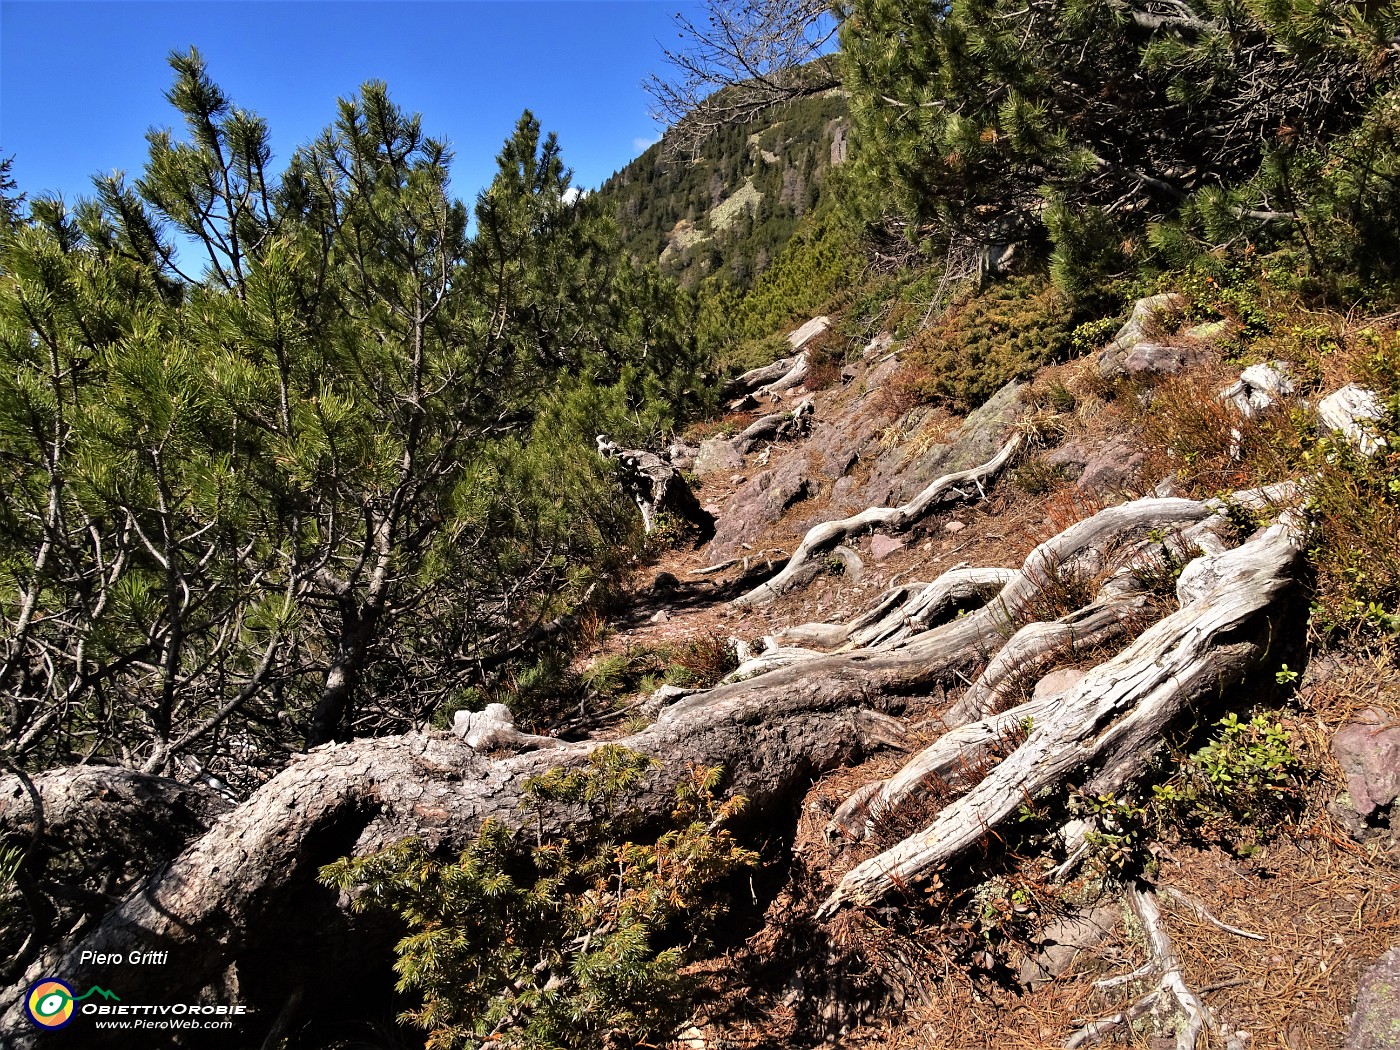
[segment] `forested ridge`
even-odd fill
[[[822,204],[828,171],[845,158],[846,104],[843,94],[834,91],[781,103],[751,123],[724,125],[697,147],[694,155],[675,155],[660,141],[604,182],[598,193],[603,207],[616,217],[625,248],[638,263],[656,263],[663,273],[692,288],[705,279],[746,289],[771,263],[796,230],[800,219]]]
[[[1070,1046],[1152,1039],[1177,1047],[1380,1047],[1389,977],[1362,974],[1400,927],[1389,735],[1400,718],[1400,270],[1400,15],[1391,4],[1193,0],[965,0],[925,9],[885,0],[713,2],[654,90],[688,107],[662,140],[592,193],[576,193],[561,144],[527,111],[503,143],[493,181],[470,203],[451,194],[452,153],[376,81],[339,103],[321,135],[275,164],[265,123],[226,96],[196,49],[171,55],[174,129],[152,131],[146,168],[67,203],[0,179],[0,703],[0,956],[6,963],[5,1045],[304,1047],[565,1047],[873,1045]],[[226,1033],[45,1032],[36,1009],[106,986],[131,1003],[243,1004],[251,1011]],[[101,962],[153,949],[177,960],[169,971]]]

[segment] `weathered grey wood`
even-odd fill
[[[703,509],[685,479],[664,457],[643,450],[622,448],[600,433],[595,439],[599,456],[617,463],[619,480],[642,514],[645,533],[650,534],[655,527],[657,518],[662,514],[670,514],[694,527],[703,542],[714,534],[714,517]]]
[[[1317,407],[1318,416],[1326,427],[1339,433],[1364,455],[1372,455],[1387,443],[1376,433],[1376,423],[1385,417],[1385,407],[1378,395],[1373,391],[1354,384],[1348,384],[1327,397]]]
[[[114,982],[112,971],[83,962],[81,952],[122,953],[158,945],[180,961],[178,971],[125,966],[120,975],[126,1001],[175,1001],[220,986],[236,968],[240,1001],[275,1019],[286,1003],[288,981],[304,988],[306,1011],[346,1009],[336,990],[364,966],[367,976],[389,958],[396,931],[352,923],[344,902],[315,883],[319,867],[347,854],[363,855],[413,834],[443,852],[462,848],[489,817],[530,834],[563,835],[588,814],[577,807],[551,806],[527,822],[518,805],[524,780],[549,768],[582,764],[596,742],[567,743],[509,756],[481,753],[449,733],[425,733],[321,747],[297,761],[151,874],[136,892],[80,936],[50,949],[9,990],[16,1005],[28,980],[52,972],[86,985]],[[1114,560],[1094,548],[1102,543],[1121,553],[1142,530],[1182,528],[1212,515],[1204,505],[1185,500],[1150,500],[1109,509],[1039,546],[987,606],[886,647],[833,654],[803,653],[790,664],[674,700],[649,729],[617,742],[656,758],[658,765],[632,798],[635,821],[652,823],[670,814],[673,787],[694,763],[725,766],[732,790],[749,796],[754,817],[785,812],[817,775],[860,758],[876,746],[908,746],[898,725],[885,716],[900,709],[904,695],[928,692],[979,670],[1006,640],[1005,624],[1034,606],[1039,578],[1058,571],[1096,571]],[[18,1046],[30,1047],[35,1038],[12,1008],[2,1024]],[[1070,693],[1045,710],[1058,712],[1076,695]],[[317,964],[325,956],[342,960],[334,969]]]
[[[722,389],[722,396],[727,400],[751,393],[790,374],[804,354],[798,353],[788,357],[782,358],[767,365],[752,369],[726,382]]]
[[[1116,1014],[1091,1022],[1071,1035],[1063,1045],[1069,1050],[1100,1042],[1110,1032],[1153,1011],[1170,1018],[1179,1012],[1181,1022],[1169,1024],[1168,1029],[1175,1028],[1175,1050],[1195,1050],[1201,1031],[1208,1026],[1215,1027],[1211,1014],[1195,991],[1186,984],[1178,959],[1153,895],[1136,886],[1128,892],[1128,901],[1146,937],[1148,963],[1125,977],[1096,982],[1096,987],[1105,988],[1149,977],[1157,977],[1156,986],[1146,995]],[[1167,1002],[1166,1010],[1161,1007],[1164,998]]]
[[[1054,621],[1029,624],[1019,630],[994,657],[983,672],[945,716],[945,721],[951,726],[986,717],[1001,708],[1009,693],[1040,678],[1056,664],[1079,653],[1124,637],[1129,629],[1129,618],[1146,607],[1146,598],[1136,597],[1101,598],[1089,605]]]
[[[886,649],[896,647],[906,639],[966,606],[983,604],[1002,592],[1020,573],[1015,569],[962,567],[951,569],[910,595],[909,600],[874,623],[854,625],[847,643],[852,649]]]
[[[1140,770],[1168,724],[1188,706],[1212,696],[1241,677],[1276,643],[1288,616],[1285,594],[1292,587],[1301,551],[1301,528],[1287,520],[1251,537],[1244,545],[1217,558],[1218,585],[1197,601],[1156,623],[1118,656],[1100,665],[1038,718],[1026,741],[967,793],[944,809],[929,827],[849,871],[820,911],[828,916],[845,903],[869,903],[927,876],[1016,812],[1024,800],[1061,786],[1065,778],[1091,764],[1100,765],[1103,782],[1115,782]]]
[[[829,549],[849,536],[879,527],[890,532],[902,531],[920,519],[939,501],[962,485],[980,487],[1004,467],[1019,446],[1021,438],[1017,435],[1012,437],[992,459],[981,465],[939,477],[907,503],[893,508],[870,508],[850,517],[817,525],[808,532],[782,572],[770,580],[735,600],[732,605],[764,604],[777,598],[791,588],[793,579],[802,565],[814,555]]]
[[[790,411],[768,414],[755,421],[733,440],[734,447],[741,454],[748,454],[762,439],[776,441],[805,436],[810,430],[815,411],[814,395],[808,395]]]
[[[456,711],[453,722],[453,732],[475,751],[511,750],[516,751],[560,747],[564,744],[557,738],[525,733],[519,730],[508,707],[499,703],[490,703],[480,712]]]

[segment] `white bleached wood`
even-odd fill
[[[876,528],[891,532],[903,531],[924,516],[934,504],[960,485],[980,487],[1010,461],[1021,441],[1020,434],[1012,437],[992,459],[978,466],[945,475],[935,480],[908,503],[892,508],[870,508],[851,517],[817,525],[808,532],[782,572],[772,579],[734,600],[732,604],[740,606],[764,604],[777,598],[791,588],[798,569],[815,554],[829,549],[849,536]]]

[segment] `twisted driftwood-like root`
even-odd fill
[[[756,605],[770,602],[793,588],[800,568],[813,556],[828,550],[848,537],[877,528],[892,532],[903,531],[918,521],[940,502],[950,497],[965,498],[969,495],[958,486],[967,486],[978,491],[1008,463],[1021,443],[1021,437],[1017,435],[1012,437],[992,459],[978,466],[945,475],[935,480],[909,502],[893,508],[870,508],[851,517],[818,525],[809,530],[784,569],[773,578],[734,600],[735,605]]]
[[[690,525],[703,543],[714,534],[714,517],[702,508],[689,485],[667,458],[644,450],[622,448],[602,434],[595,437],[597,452],[601,457],[615,461],[622,486],[638,507],[643,517],[644,530],[648,535],[654,530],[659,515],[669,514]]]
[[[496,711],[461,726],[481,747],[441,732],[318,747],[211,824],[200,818],[181,830],[141,884],[104,916],[48,947],[8,988],[10,1004],[19,1004],[28,981],[57,972],[76,984],[109,986],[117,976],[91,959],[156,948],[169,951],[178,968],[123,967],[121,993],[132,1002],[174,1001],[238,981],[239,999],[269,1019],[284,1009],[289,988],[301,988],[303,1014],[353,1011],[356,981],[374,982],[391,956],[396,931],[349,918],[347,902],[315,881],[320,867],[344,855],[365,855],[411,835],[443,853],[462,849],[490,818],[531,837],[565,835],[589,814],[582,806],[551,802],[527,820],[519,805],[524,781],[551,768],[580,766],[600,742],[531,738]],[[1189,500],[1157,498],[1110,508],[1040,544],[1018,571],[997,569],[988,577],[958,569],[929,584],[888,595],[836,641],[848,650],[827,654],[775,642],[733,681],[687,695],[669,697],[654,726],[616,742],[657,760],[626,808],[639,828],[667,818],[675,786],[695,763],[726,768],[730,790],[748,796],[755,829],[785,818],[813,778],[883,748],[909,749],[901,698],[945,689],[959,679],[977,677],[1020,626],[1040,616],[1046,587],[1067,577],[1099,581],[1136,563],[1159,537],[1190,533],[1220,519],[1215,508]],[[875,898],[934,869],[1015,810],[1027,794],[1054,787],[1088,763],[1097,783],[1132,776],[1174,712],[1238,678],[1262,653],[1297,552],[1293,530],[1281,524],[1232,551],[1200,559],[1181,574],[1185,606],[1064,694],[982,717],[943,737],[921,760],[954,779],[959,761],[1029,721],[1030,738],[921,833],[847,875],[826,908]],[[916,780],[913,769],[864,791],[863,805],[848,811],[852,831],[864,827],[873,808],[897,806],[904,783]],[[0,1025],[13,1047],[32,1047],[38,1038],[13,1005]],[[0,833],[21,833],[31,807],[19,799],[0,818]],[[87,770],[48,773],[56,799]],[[925,630],[918,627],[977,601],[985,605]],[[112,1034],[110,1046],[143,1046],[135,1035]],[[326,956],[344,961],[338,969],[321,965]]]
[[[975,786],[943,810],[929,827],[850,870],[819,912],[826,917],[846,903],[869,904],[928,875],[999,826],[1026,801],[1062,787],[1067,777],[1092,769],[1084,790],[1098,794],[1117,790],[1142,773],[1145,760],[1159,745],[1164,728],[1191,705],[1217,694],[1255,666],[1280,633],[1301,552],[1301,528],[1290,515],[1230,552],[1208,556],[1210,586],[1200,589],[1183,608],[1155,624],[1117,656],[1092,670],[1073,688],[1037,710],[1027,738]]]
[[[930,583],[914,582],[889,588],[882,594],[873,608],[844,624],[804,624],[779,632],[777,638],[784,644],[814,646],[825,649],[892,649],[913,635],[927,629],[960,609],[983,605],[1002,591],[1007,583],[1019,574],[1017,570],[997,568],[971,568],[959,564]]]
[[[1193,1050],[1203,1029],[1216,1027],[1210,1012],[1197,993],[1186,984],[1170,938],[1163,924],[1160,911],[1152,894],[1135,887],[1128,894],[1129,903],[1146,934],[1149,961],[1142,967],[1123,976],[1096,982],[1095,988],[1104,989],[1155,976],[1158,980],[1152,990],[1122,1011],[1090,1023],[1071,1035],[1064,1045],[1069,1050],[1099,1042],[1112,1031],[1154,1011],[1180,1015],[1181,1021],[1176,1031],[1176,1050]]]
[[[776,441],[805,436],[809,433],[815,413],[814,395],[808,395],[790,411],[768,414],[755,421],[732,441],[733,448],[743,456],[764,440]]]

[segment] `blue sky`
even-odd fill
[[[578,186],[593,188],[659,136],[640,85],[646,74],[662,68],[661,46],[677,42],[674,13],[697,14],[698,4],[684,0],[144,0],[0,0],[0,155],[15,157],[13,173],[25,193],[57,192],[69,200],[89,192],[91,175],[120,168],[134,177],[144,161],[146,129],[178,123],[162,95],[172,78],[165,58],[172,49],[200,48],[214,78],[237,104],[268,119],[277,168],[333,119],[336,101],[369,79],[384,79],[398,105],[422,114],[426,133],[449,140],[455,151],[454,192],[470,201],[492,174],[495,156],[524,108],[530,108],[548,131],[556,131]]]

